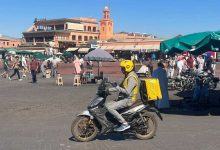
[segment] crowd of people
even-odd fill
[[[216,63],[213,57],[210,53],[207,53],[207,55],[200,55],[196,57],[195,57],[192,55],[178,55],[172,58],[172,57],[169,58],[167,62],[167,66],[166,67],[168,75],[169,78],[173,78],[176,72],[178,77],[180,77],[182,73],[183,72],[189,69],[195,71],[193,72],[199,73],[203,71],[205,69],[209,71],[213,74],[215,74],[215,69]]]

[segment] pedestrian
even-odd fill
[[[207,54],[206,64],[205,62],[206,66],[205,64],[207,70],[208,70],[212,73],[214,73],[212,66],[213,60],[210,53]]]
[[[28,69],[27,64],[27,62],[24,56],[21,57],[22,69],[23,77],[26,77],[26,72],[28,71],[27,67]]]
[[[182,71],[185,65],[185,61],[183,57],[180,57],[180,58],[177,62],[178,76],[180,79]]]
[[[58,62],[59,61],[57,61],[55,56],[53,56],[53,58],[51,62],[52,64],[51,69],[53,78],[55,78],[56,74],[57,74]]]
[[[81,72],[81,67],[80,69],[81,64],[79,59],[76,55],[75,57],[75,60],[73,62],[75,70],[75,72],[78,76]]]
[[[42,77],[45,78],[46,76],[47,63],[46,59],[41,65],[41,71],[43,75]]]
[[[156,60],[156,56],[155,53],[152,53],[151,57],[152,61],[155,61]]]
[[[168,78],[173,78],[174,74],[175,60],[172,59],[172,57],[170,57],[168,63],[168,76],[167,74]]]
[[[194,67],[195,61],[192,55],[190,55],[190,56],[186,61],[188,68],[192,70]]]
[[[149,57],[147,64],[148,69],[149,67],[150,74],[152,77],[153,69],[153,65],[151,59]]]
[[[17,74],[19,81],[22,81],[21,77],[20,79],[20,74],[19,69],[21,68],[19,58],[19,56],[16,56],[13,63],[12,67],[14,70],[14,72],[9,78],[10,81],[14,75]]]
[[[197,63],[198,67],[197,71],[198,69],[198,73],[201,73],[199,72],[203,71],[204,65],[204,60],[202,56],[203,55],[199,55],[197,58]]]
[[[3,58],[3,63],[4,71],[1,75],[2,77],[7,78],[8,78],[9,68],[9,60],[7,56],[6,56],[4,60]]]
[[[213,74],[215,75],[216,63],[216,62],[213,58],[213,56],[211,56],[212,60],[212,65],[211,66],[213,70]]]
[[[37,83],[37,73],[39,66],[39,62],[35,59],[37,58],[33,57],[31,62],[30,63],[30,67],[32,78],[32,83]]]
[[[162,61],[161,60],[158,64],[158,68],[154,71],[152,75],[154,78],[158,78],[159,80],[161,90],[162,94],[162,100],[157,100],[155,103],[156,106],[160,109],[170,108],[169,98],[168,91],[168,80],[166,70],[164,69],[164,65]]]

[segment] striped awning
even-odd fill
[[[72,48],[69,47],[66,51],[70,51],[69,52],[71,51],[72,52],[77,50],[80,49],[76,47]]]

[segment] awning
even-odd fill
[[[113,50],[115,46],[107,46],[106,49],[111,50]]]
[[[123,50],[134,50],[134,47],[136,46],[132,45],[125,45],[123,48]]]
[[[159,50],[160,49],[160,45],[143,45],[142,49],[152,49],[150,50],[158,49]]]
[[[115,50],[123,50],[123,47],[125,46],[116,46],[112,49]]]
[[[88,53],[88,52],[90,48],[80,48],[78,51],[78,53]]]
[[[71,51],[72,52],[78,50],[80,48],[75,47],[73,48],[69,48],[65,51]]]
[[[134,46],[133,50],[135,51],[146,50],[150,51],[155,50],[159,50],[160,46],[161,45],[138,45]]]
[[[100,48],[105,50],[105,48],[106,50],[108,46],[101,46]]]

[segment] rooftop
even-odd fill
[[[0,35],[0,39],[3,40],[17,40],[21,41],[21,39],[8,36],[1,34]]]

